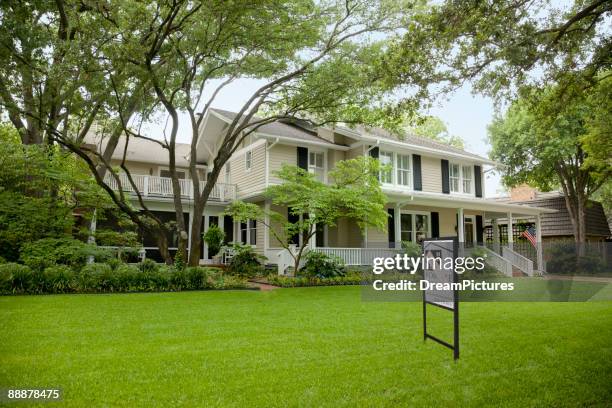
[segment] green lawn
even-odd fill
[[[358,287],[280,289],[272,292],[238,291],[139,294],[0,297],[0,387],[63,387],[65,406],[166,406],[180,404],[191,406],[456,406],[575,406],[612,404],[612,302],[570,303],[465,303],[461,305],[462,358],[454,363],[449,350],[422,338],[421,303],[362,303]],[[430,325],[442,336],[450,335],[450,313],[438,312]]]

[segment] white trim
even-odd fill
[[[474,215],[464,215],[464,235],[466,230],[465,227],[465,223],[466,219],[469,219],[471,223],[472,227],[472,242],[477,245],[477,240],[476,221],[476,216]],[[464,240],[465,242],[465,238],[464,236]]]
[[[401,226],[401,214],[407,214],[411,215],[411,238],[410,242],[416,243],[416,215],[427,215],[427,225],[426,238],[431,237],[431,211],[426,211],[407,209],[403,209],[405,210],[400,210],[399,217],[400,217],[399,228],[399,241],[402,241],[401,235],[402,231]],[[396,240],[398,239],[396,231]]]
[[[318,142],[295,138],[279,135],[273,135],[256,132],[252,135],[256,138],[274,139],[274,140],[279,139],[286,142],[292,142],[290,143],[283,143],[285,144],[294,146],[312,146],[328,148],[329,149],[345,151],[349,150],[348,146],[337,145],[333,143],[329,142]]]
[[[322,154],[323,156],[323,180],[319,180],[326,184],[328,179],[327,175],[328,171],[327,164],[327,151],[322,149],[308,149],[308,153],[307,170],[309,173],[314,174],[316,179],[316,171],[311,171],[310,156],[311,153],[318,154]],[[316,158],[315,160],[315,169],[319,169],[316,166]]]

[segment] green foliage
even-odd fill
[[[204,240],[208,246],[209,255],[214,256],[218,254],[225,238],[225,234],[223,230],[219,226],[215,225],[211,225],[206,232],[203,237]]]
[[[246,278],[251,278],[263,275],[265,270],[263,264],[266,259],[264,256],[257,254],[253,248],[249,245],[234,244],[233,248],[234,252],[234,255],[231,260],[227,270],[230,275]]]
[[[380,167],[379,161],[368,157],[359,158],[337,162],[335,169],[329,172],[330,184],[326,184],[317,180],[314,175],[294,166],[283,165],[277,173],[277,177],[282,180],[281,184],[269,186],[264,194],[275,205],[288,209],[298,221],[290,222],[288,215],[275,211],[266,211],[256,204],[235,201],[226,209],[226,213],[232,216],[234,220],[245,222],[254,219],[264,224],[268,223],[269,229],[281,246],[288,249],[292,238],[300,233],[303,237],[301,249],[308,245],[309,238],[315,235],[317,225],[335,226],[340,218],[353,219],[362,230],[367,226],[386,231],[388,215],[384,208],[386,199],[377,177]],[[293,252],[294,260],[298,263],[297,255]]]
[[[401,247],[404,253],[413,258],[421,257],[423,253],[422,249],[420,245],[414,242],[410,241],[402,241],[401,243]]]
[[[159,270],[159,264],[153,260],[152,259],[146,258],[138,265],[140,270],[143,272],[155,272]]]
[[[76,286],[74,270],[66,265],[56,265],[45,268],[44,273],[43,271],[40,287],[42,292],[47,293],[69,293],[74,291]]]
[[[319,286],[331,286],[354,285],[360,285],[362,282],[362,277],[360,271],[347,271],[344,276],[326,277],[309,276],[297,277],[293,277],[274,275],[269,275],[267,278],[268,282],[272,285],[288,288],[291,287]]]
[[[35,270],[43,270],[47,267],[57,264],[65,264],[77,269],[86,263],[90,256],[99,261],[109,260],[111,256],[110,252],[101,248],[87,244],[72,238],[45,238],[37,241],[26,243],[22,248],[20,256],[20,260]]]
[[[173,265],[177,270],[181,270],[185,269],[185,260],[183,254],[184,253],[180,250],[176,252]]]
[[[34,279],[32,271],[28,266],[15,263],[0,264],[0,282],[2,293],[32,293],[35,286],[34,283]]]
[[[309,251],[305,257],[306,261],[304,266],[301,270],[300,273],[307,277],[326,278],[340,277],[345,275],[346,271],[343,260],[336,256],[329,256],[323,253],[314,251]]]
[[[585,244],[577,244],[574,242],[567,241],[554,243],[546,253],[547,261],[546,268],[548,273],[555,274],[582,275],[596,275],[603,272],[612,272],[606,269],[606,264],[599,251],[587,246],[583,247],[583,254],[579,254],[580,246]]]
[[[465,149],[465,144],[462,138],[458,136],[450,134],[446,125],[440,118],[433,116],[426,116],[419,121],[416,125],[408,126],[408,132],[426,138],[461,149]]]

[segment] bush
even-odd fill
[[[77,276],[77,284],[80,292],[103,292],[107,290],[111,290],[113,287],[113,276],[111,267],[107,264],[99,263],[92,263],[84,266]]]
[[[323,253],[314,251],[309,251],[306,256],[306,261],[304,267],[300,270],[301,274],[309,277],[326,278],[345,276],[346,272],[343,260],[336,256],[329,256]]]
[[[206,232],[203,237],[204,240],[208,246],[209,254],[211,257],[217,255],[221,248],[225,235],[224,231],[220,229],[218,225],[211,225]]]
[[[68,265],[75,269],[80,269],[87,261],[90,256],[99,261],[105,261],[111,258],[110,252],[97,247],[72,238],[47,238],[24,244],[21,251],[20,258],[23,262],[34,270],[41,271],[48,267],[58,264]]]
[[[475,259],[479,257],[485,260],[483,269],[478,269],[474,268],[474,269],[470,271],[466,271],[463,275],[465,277],[472,275],[495,274],[500,274],[501,272],[487,263],[486,261],[488,256],[487,250],[483,248],[474,248],[471,252],[470,256]]]
[[[420,258],[422,255],[422,248],[419,244],[409,241],[402,241],[401,244],[402,249],[407,256],[413,258]]]
[[[33,293],[36,289],[36,285],[32,271],[28,266],[15,263],[8,263],[0,265],[0,289],[2,293]]]
[[[52,266],[45,269],[42,275],[42,284],[39,291],[46,293],[68,293],[75,290],[75,273],[71,268],[65,265],[55,265],[57,266]]]
[[[139,265],[139,269],[143,272],[156,272],[159,268],[159,264],[153,260],[147,258],[142,261]]]
[[[600,273],[606,270],[606,265],[601,254],[591,248],[585,247],[585,253],[582,257],[578,255],[578,244],[572,241],[555,243],[548,252],[547,257],[549,259],[547,263],[547,272],[555,274],[582,274],[587,275]]]
[[[228,273],[231,275],[247,278],[252,278],[256,276],[262,276],[265,271],[263,264],[267,258],[256,253],[251,246],[247,245],[235,244],[233,247],[234,251],[234,255],[232,258],[228,267]]]

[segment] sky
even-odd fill
[[[445,122],[450,133],[461,137],[465,142],[466,150],[488,158],[490,147],[486,141],[488,124],[493,120],[494,112],[494,102],[489,98],[478,95],[472,95],[470,85],[466,84],[462,88],[447,96],[444,100],[440,100],[430,109],[422,113],[437,116]],[[212,107],[233,111],[237,111],[263,82],[258,80],[246,79],[240,79],[229,85],[216,97]],[[485,175],[485,196],[490,197],[504,194],[499,175],[489,170]],[[188,114],[180,114],[178,142],[190,142],[191,136]],[[152,137],[163,138],[163,131],[166,124],[165,116],[157,121],[157,123],[146,126],[144,130]],[[214,89],[218,84],[211,81],[209,89]],[[203,100],[207,100],[211,95],[205,91]]]

